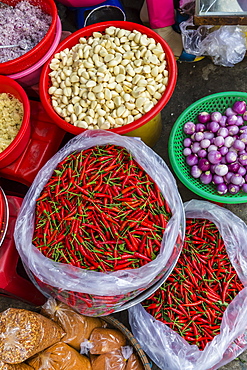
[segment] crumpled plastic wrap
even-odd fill
[[[187,20],[180,23],[180,28],[182,36],[184,48],[187,53],[199,56],[205,55],[211,57],[215,65],[220,65],[226,67],[232,67],[244,59],[246,52],[246,40],[245,35],[241,28],[237,26],[222,26],[215,30],[212,30],[213,26],[209,25],[205,26],[194,27],[193,18],[192,16]]]
[[[227,307],[223,315],[222,323],[220,329],[220,333],[213,338],[202,351],[195,345],[191,345],[176,332],[160,321],[155,319],[145,310],[141,304],[135,305],[128,310],[131,329],[133,334],[149,357],[163,370],[215,370],[219,368],[233,360],[243,352],[247,347],[247,251],[246,247],[247,239],[247,226],[242,220],[230,211],[215,204],[206,201],[192,200],[185,203],[185,208],[186,218],[197,218],[208,219],[216,225],[224,241],[229,258],[234,268],[244,287],[237,295]]]

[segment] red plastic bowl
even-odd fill
[[[0,74],[7,75],[17,73],[22,71],[28,68],[33,65],[43,57],[47,53],[51,46],[53,42],[56,29],[57,17],[57,8],[55,4],[54,0],[27,0],[31,4],[35,6],[39,6],[43,12],[52,16],[52,21],[50,27],[48,31],[42,40],[32,49],[23,55],[17,58],[4,63],[0,63]],[[11,6],[15,6],[15,5],[22,0],[2,0],[0,1]]]
[[[137,30],[146,35],[153,38],[162,45],[163,48],[166,55],[167,67],[169,74],[168,84],[161,98],[155,106],[151,110],[135,121],[131,123],[118,128],[110,129],[108,130],[120,134],[125,134],[137,129],[145,124],[159,114],[160,112],[168,102],[171,97],[176,85],[177,77],[177,64],[173,52],[167,43],[154,31],[144,26],[132,22],[122,21],[112,21],[110,22],[104,22],[85,27],[75,32],[60,43],[55,53],[57,53],[67,48],[71,49],[76,44],[79,42],[80,37],[90,37],[95,31],[103,32],[108,26],[113,26],[128,30]],[[49,74],[51,70],[49,66],[50,62],[53,57],[51,57],[43,67],[40,78],[39,87],[40,99],[47,113],[58,126],[70,133],[76,135],[86,130],[72,125],[73,124],[68,123],[57,114],[53,108],[51,102],[51,98],[48,92],[48,90],[51,85]]]
[[[13,162],[19,157],[26,147],[29,140],[31,131],[30,118],[30,103],[27,95],[23,88],[14,80],[6,76],[0,76],[0,93],[7,93],[16,97],[23,105],[24,111],[23,120],[19,131],[16,137],[6,149],[0,153],[0,168],[4,168]]]

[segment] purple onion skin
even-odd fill
[[[244,166],[246,166],[247,164],[247,153],[243,154],[241,154],[239,158],[239,163]]]
[[[228,152],[225,156],[225,158],[227,162],[228,163],[232,163],[236,162],[238,156],[236,152],[234,151],[228,151]]]
[[[199,142],[200,141],[204,139],[204,135],[203,132],[199,131],[200,132],[196,132],[194,136],[195,140]]]
[[[240,187],[237,185],[231,184],[231,182],[228,186],[228,191],[229,193],[235,195],[233,194],[237,194],[240,190]]]
[[[216,185],[220,185],[218,184],[224,183],[224,178],[221,176],[214,174],[212,180],[212,182]]]
[[[190,147],[192,143],[192,142],[190,138],[185,138],[183,142],[184,147]]]
[[[190,148],[186,147],[185,149],[184,147],[183,154],[185,156],[187,156],[192,154],[192,152]]]
[[[218,147],[222,147],[224,144],[225,139],[221,136],[216,136],[214,139],[213,144],[217,146]]]
[[[212,181],[212,173],[210,171],[206,171],[206,172],[201,174],[200,179],[201,182],[206,185],[207,184],[211,183]]]
[[[198,167],[204,172],[210,170],[211,165],[209,161],[205,158],[200,158],[202,159],[199,159],[198,163]]]
[[[226,184],[224,183],[220,183],[222,184],[218,184],[216,187],[217,192],[221,195],[223,195],[227,193],[228,192],[228,188]]]
[[[242,116],[237,116],[236,126],[237,124],[237,126],[241,126],[244,122],[244,120]]]
[[[228,117],[235,114],[235,113],[232,108],[228,107],[225,112],[225,115]]]
[[[242,117],[244,121],[247,121],[247,111],[244,112]]]
[[[229,149],[227,147],[223,146],[220,148],[219,149],[219,150],[222,156],[225,156],[228,152]]]
[[[202,123],[197,123],[195,126],[195,132],[204,132],[205,130],[205,125]]]
[[[193,122],[189,121],[185,123],[183,129],[185,134],[192,135],[195,131],[195,124]]]
[[[222,116],[222,114],[220,112],[216,111],[217,112],[213,112],[211,115],[211,121],[214,121],[219,122],[221,120]]]
[[[238,151],[241,151],[245,149],[245,143],[238,139],[236,139],[233,144],[232,147]]]
[[[229,171],[233,172],[234,173],[238,173],[239,167],[240,169],[240,164],[237,162],[232,163],[228,164],[228,167]]]
[[[236,115],[234,114],[230,116],[227,118],[227,124],[230,125],[235,125],[238,119]]]
[[[191,147],[192,152],[195,154],[201,149],[200,143],[198,142],[194,142]]]
[[[216,164],[220,163],[220,162],[222,158],[222,156],[220,152],[216,150],[213,150],[208,153],[208,161],[212,164]]]
[[[205,139],[201,140],[200,144],[201,148],[203,148],[204,149],[209,147],[210,145],[211,144],[209,139],[207,139],[203,138]]]
[[[208,122],[206,126],[207,130],[211,131],[211,132],[215,133],[219,130],[220,126],[218,122],[214,121],[209,121],[211,122]]]
[[[225,127],[227,119],[227,116],[223,115],[219,121],[219,123],[221,127]]]
[[[207,112],[200,112],[197,117],[198,122],[201,123],[206,123],[210,121],[211,117],[211,115]]]
[[[238,170],[238,172],[241,176],[245,176],[247,171],[245,167],[241,166],[240,166]]]
[[[195,154],[191,154],[187,156],[186,159],[186,163],[190,166],[197,165],[198,163],[198,158]]]
[[[205,158],[207,155],[207,151],[205,149],[201,149],[197,152],[197,156],[200,158]]]
[[[221,136],[225,138],[228,136],[229,136],[228,128],[224,127],[222,127],[217,131],[217,135]]]
[[[193,165],[191,168],[191,172],[190,172],[193,178],[199,178],[201,176],[202,172],[201,168],[200,170],[199,167],[197,165]]]
[[[239,130],[239,127],[237,125],[233,125],[229,127],[228,131],[229,135],[233,136],[238,134]]]
[[[238,114],[243,114],[246,110],[246,102],[244,101],[237,101],[233,104],[232,108],[234,112],[235,111]]]
[[[242,133],[239,137],[239,138],[243,143],[247,144],[247,133]]]
[[[219,164],[215,166],[215,171],[214,169],[215,174],[223,177],[224,176],[228,173],[228,166],[224,164]]]
[[[214,133],[213,133],[209,131],[204,131],[204,137],[205,139],[209,139],[209,140],[214,138]]]
[[[247,183],[244,183],[241,188],[241,190],[245,193],[247,193]]]
[[[235,185],[241,186],[243,184],[244,180],[242,176],[237,173],[236,173],[232,175],[231,179],[231,183]]]
[[[233,174],[234,173],[229,171],[224,177],[224,180],[226,184],[229,184],[232,176]]]

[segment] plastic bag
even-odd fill
[[[10,308],[0,313],[0,360],[7,363],[14,364],[20,363],[39,352],[57,342],[61,339],[64,334],[62,328],[51,320],[43,316],[38,313],[23,309]]]
[[[126,338],[122,332],[117,329],[105,328],[95,328],[91,333],[89,341],[84,341],[86,342],[81,343],[81,353],[87,353],[87,348],[91,354],[102,354],[116,350],[126,345]]]
[[[198,218],[207,219],[213,222],[217,227],[224,241],[228,255],[233,266],[244,287],[226,309],[224,313],[219,336],[215,336],[213,340],[209,342],[203,351],[200,351],[197,346],[191,345],[186,341],[176,332],[160,321],[156,320],[139,304],[129,309],[129,320],[133,334],[144,350],[153,361],[163,370],[191,370],[195,369],[206,370],[215,370],[234,359],[247,348],[247,250],[246,246],[247,238],[247,226],[243,221],[230,211],[222,207],[206,201],[193,200],[185,203],[185,210],[186,218]]]
[[[136,139],[101,130],[88,130],[73,138],[49,160],[39,172],[28,191],[23,201],[22,206],[15,225],[14,237],[17,249],[31,279],[42,291],[47,296],[52,296],[62,301],[64,297],[60,292],[74,292],[85,293],[94,298],[88,303],[79,298],[74,307],[77,311],[88,316],[106,315],[136,296],[160,279],[176,260],[181,250],[181,245],[184,235],[185,222],[183,205],[174,178],[165,162],[150,148],[141,141]],[[45,257],[32,245],[32,237],[34,229],[34,220],[36,200],[59,162],[72,152],[86,149],[96,145],[103,145],[110,143],[124,147],[132,154],[134,158],[154,180],[163,194],[172,212],[172,216],[168,223],[163,236],[160,253],[155,260],[137,269],[116,271],[109,273],[104,273],[87,270],[54,261]],[[121,296],[129,294],[120,301],[106,305],[104,300],[99,299],[96,306],[93,299],[99,296]]]
[[[57,302],[54,298],[49,298],[46,303],[42,306],[41,313],[56,322],[60,326],[61,326],[66,334],[61,340],[74,348],[79,351],[80,349],[80,345],[85,339],[89,339],[90,335],[94,328],[104,326],[105,322],[99,318],[88,317],[80,314],[74,311],[73,309],[62,302]]]
[[[44,351],[39,353],[31,359],[27,361],[34,370],[73,370],[91,370],[91,364],[89,359],[85,356],[81,355],[74,349],[65,343],[63,342],[58,342]]]
[[[246,52],[246,42],[245,35],[239,26],[222,26],[216,30],[212,30],[213,26],[210,25],[195,27],[193,23],[193,17],[191,17],[187,20],[180,23],[180,29],[181,31],[184,49],[187,53],[199,56],[205,55],[211,57],[215,65],[221,65],[227,67],[232,67],[244,59]]]
[[[93,360],[92,365],[92,370],[125,370],[126,366],[126,361],[124,358],[120,349],[113,351],[102,354],[98,356]]]
[[[126,368],[125,370],[144,370],[144,367],[140,359],[137,355],[136,353],[132,353],[130,357],[128,358]]]
[[[0,362],[0,370],[30,370],[34,369],[32,368],[28,365],[24,363],[16,364],[8,364],[1,361]]]

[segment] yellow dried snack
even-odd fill
[[[101,354],[113,351],[119,349],[123,346],[125,346],[127,341],[126,338],[123,333],[121,333],[118,329],[104,328],[95,328],[92,332],[90,336],[90,341],[92,345],[92,348],[90,348],[90,353],[93,354]]]
[[[14,364],[23,362],[30,357],[50,346],[59,341],[64,334],[62,328],[54,322],[38,313],[23,309],[10,308],[0,313],[0,360],[7,363]]]
[[[14,139],[18,133],[23,119],[23,105],[18,99],[11,95],[6,93],[0,93],[0,152],[6,149]]]
[[[57,302],[54,298],[49,298],[45,304],[42,307],[41,313],[46,316],[53,320],[61,326],[64,330],[66,334],[61,340],[74,348],[79,351],[80,349],[80,345],[85,339],[89,339],[90,335],[94,328],[101,327],[105,324],[100,318],[88,317],[78,313],[72,309],[72,308],[61,302]]]
[[[63,342],[58,342],[44,351],[38,354],[27,362],[31,365],[34,370],[46,369],[44,370],[92,370],[91,365],[89,360],[86,356],[82,355],[70,346]]]

